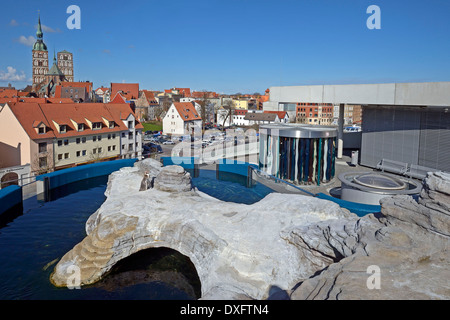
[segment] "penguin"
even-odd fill
[[[141,183],[139,191],[144,191],[148,189],[149,189],[149,173],[150,172],[146,171],[142,180]]]

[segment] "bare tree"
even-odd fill
[[[223,107],[226,111],[226,113],[225,117],[223,121],[222,129],[224,132],[225,124],[228,118],[232,119],[232,114],[235,108],[235,102],[232,100],[227,100],[226,102],[225,100]]]
[[[167,98],[163,98],[162,102],[159,103],[159,106],[156,106],[154,110],[155,112],[155,118],[159,120],[163,120],[162,119],[165,115],[169,109],[172,104],[172,102]]]
[[[54,168],[53,153],[49,152],[45,152],[40,154],[33,159],[31,164],[31,168],[32,172],[36,175],[39,175],[51,172],[55,169]]]
[[[203,92],[201,100],[199,100],[200,110],[200,116],[202,120],[202,134],[205,130],[205,126],[207,118],[207,108],[210,103],[209,96],[209,92],[208,92],[205,90],[201,91]]]
[[[101,146],[100,148],[97,144],[95,147],[95,148],[90,151],[89,156],[89,161],[94,163],[97,162],[101,161],[102,157],[103,159],[105,155],[105,152]]]

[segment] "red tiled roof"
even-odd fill
[[[246,115],[248,111],[249,110],[241,109],[235,109],[234,111],[234,115]]]
[[[190,89],[191,88],[174,88],[179,91],[179,93],[184,95],[184,97],[190,97],[191,94]]]
[[[55,85],[55,89],[54,98],[61,98],[61,87],[62,89],[61,85],[57,85],[56,87]]]
[[[114,97],[110,102],[111,103],[126,103],[126,98],[119,92],[117,92]]]
[[[90,82],[61,82],[61,86],[64,87],[85,87],[87,92],[88,92],[93,89],[92,88],[93,84]]]
[[[186,121],[201,120],[201,118],[198,114],[194,106],[191,102],[174,102],[173,104],[178,112],[183,121]]]
[[[18,98],[17,102],[28,103],[39,103],[43,104],[47,103],[47,99],[45,98],[37,98],[34,97],[30,98]]]
[[[151,91],[146,90],[142,90],[142,94],[144,94],[148,102],[156,101],[155,100],[155,96],[153,92]]]
[[[0,90],[0,98],[8,98],[17,97],[18,95],[18,90],[8,89],[4,89]]]
[[[15,98],[1,98],[0,96],[0,103],[14,102],[18,102],[18,98],[17,97]]]
[[[138,99],[139,95],[139,84],[137,83],[111,83],[111,95],[114,96],[117,92],[122,91],[124,96],[128,100],[134,99]]]
[[[74,103],[74,101],[72,99],[68,98],[58,98],[54,97],[56,98],[47,98],[47,103]]]
[[[47,128],[50,127],[50,124],[45,117],[38,103],[8,103],[8,105],[30,138],[34,140],[39,139],[43,139],[54,138],[53,130],[48,130],[43,134],[38,134],[35,128],[42,122]]]
[[[286,112],[284,111],[264,111],[264,113],[270,113],[277,114],[279,119],[280,119],[280,120],[285,118],[286,114]]]
[[[31,139],[59,138],[95,134],[122,131],[128,130],[121,118],[122,114],[134,114],[132,110],[128,104],[75,103],[67,104],[56,104],[48,103],[44,104],[32,103],[7,103],[18,120]],[[86,119],[92,122],[103,122],[102,129],[91,130],[87,124]],[[35,128],[41,122],[47,126],[47,132],[44,134],[38,134]],[[67,129],[66,133],[59,133],[53,121],[60,125],[66,125]],[[84,130],[79,132],[71,120],[74,120],[77,124],[82,123],[86,124]],[[103,120],[103,118],[115,121],[115,128],[109,128]],[[143,129],[142,123],[136,121],[135,128],[139,129]]]

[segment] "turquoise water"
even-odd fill
[[[193,185],[203,192],[218,199],[225,201],[247,204],[251,204],[260,200],[273,191],[273,190],[259,183],[254,182],[250,188],[247,188],[247,177],[227,172],[217,172],[214,170],[199,170],[199,176],[192,179]],[[194,175],[193,170],[186,170],[189,171],[193,177]]]
[[[89,216],[97,210],[105,200],[104,193],[106,189],[107,176],[74,183],[52,192],[48,202],[39,201],[35,198],[26,200],[23,207],[12,213],[13,217],[8,221],[4,221],[0,230],[0,300],[63,300],[116,299],[187,300],[200,298],[200,283],[194,267],[188,258],[173,250],[164,248],[144,250],[119,262],[103,280],[93,285],[78,289],[56,288],[50,283],[49,278],[57,261],[85,237],[85,223]],[[254,203],[272,191],[260,184],[250,188],[246,187],[246,177],[223,173],[216,180],[216,171],[201,171],[198,177],[193,179],[193,185],[206,193],[225,201],[237,200],[242,203]]]

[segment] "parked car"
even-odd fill
[[[171,145],[176,143],[171,140],[166,140],[162,143],[165,145]]]
[[[146,151],[155,153],[155,152],[159,153],[163,153],[163,151],[160,145],[153,143],[148,143],[144,145],[143,146],[143,150]]]

